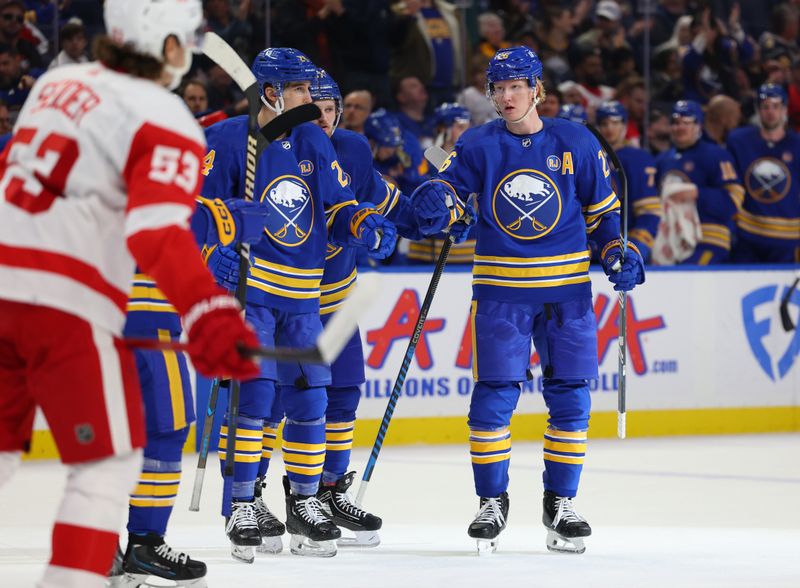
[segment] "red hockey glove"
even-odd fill
[[[189,337],[188,353],[196,369],[205,376],[229,376],[238,380],[252,379],[261,372],[257,363],[242,356],[236,347],[240,344],[249,347],[258,347],[260,343],[254,331],[241,317],[239,304],[230,296],[221,295],[205,299],[195,304],[184,316],[184,325]]]

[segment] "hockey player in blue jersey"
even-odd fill
[[[782,87],[774,84],[765,84],[760,87],[757,94],[758,127],[750,126],[734,130],[729,134],[728,145],[745,188],[744,204],[737,217],[738,238],[731,255],[732,261],[739,263],[800,263],[800,190],[797,184],[800,179],[800,135],[786,128],[787,112],[787,95]]]
[[[421,183],[429,171],[422,149],[417,139],[410,132],[402,130],[396,115],[383,109],[378,109],[370,114],[364,124],[364,134],[369,140],[373,150],[374,164],[378,171],[405,193],[410,193]]]
[[[477,192],[478,232],[473,272],[472,326],[474,386],[468,418],[473,473],[480,508],[467,533],[478,540],[478,550],[495,548],[499,533],[505,528],[509,512],[508,472],[511,444],[509,425],[531,358],[531,338],[539,353],[544,377],[544,398],[550,413],[544,438],[544,474],[543,523],[548,530],[547,545],[550,550],[584,552],[583,538],[591,533],[590,525],[577,513],[573,504],[584,459],[590,408],[589,380],[598,376],[596,328],[589,274],[588,238],[595,241],[601,251],[602,266],[617,290],[627,291],[644,282],[644,265],[635,245],[629,241],[623,256],[618,199],[608,183],[609,168],[599,143],[584,126],[561,119],[540,119],[535,107],[543,94],[541,62],[536,54],[524,46],[497,51],[487,69],[487,95],[502,118],[466,131],[442,167],[438,177],[422,185],[412,196],[416,211],[432,232],[449,223],[444,192],[464,197]]]
[[[558,114],[558,117],[573,122],[580,124],[586,124],[588,121],[588,115],[584,107],[579,104],[565,104],[560,107]]]
[[[303,124],[266,148],[258,163],[255,185],[256,198],[273,213],[264,230],[266,235],[251,248],[251,266],[247,279],[247,315],[265,346],[307,347],[313,343],[322,330],[319,311],[320,289],[328,239],[337,244],[368,248],[373,257],[386,257],[394,248],[395,228],[369,203],[358,203],[328,138],[315,124]],[[329,366],[264,362],[260,378],[242,384],[236,441],[227,439],[227,426],[223,423],[219,449],[224,450],[229,442],[235,442],[233,512],[226,525],[234,558],[250,563],[254,560],[253,547],[261,546],[268,551],[280,551],[281,544],[277,526],[262,501],[256,499],[256,479],[261,459],[264,420],[272,413],[277,384],[281,384],[283,408],[286,414],[282,448],[287,475],[285,479],[287,519],[292,554],[334,556],[340,532],[324,513],[316,496],[325,458],[325,434],[326,386],[330,384]],[[262,126],[285,110],[311,101],[309,86],[316,76],[316,67],[299,51],[287,48],[272,48],[261,51],[252,64],[264,104],[258,118]],[[205,161],[206,180],[202,191],[207,195],[240,196],[244,190],[247,117],[236,117],[207,128],[209,151]],[[231,278],[227,269],[221,279]]]
[[[138,586],[152,576],[174,581],[180,585],[198,582],[207,573],[205,564],[173,549],[165,543],[164,538],[180,484],[182,452],[191,424],[195,419],[192,390],[186,355],[172,351],[134,350],[145,409],[147,442],[144,451],[144,463],[137,485],[129,498],[128,546],[112,571],[113,586]],[[241,200],[224,201],[198,198],[198,205],[192,218],[192,230],[200,243],[222,243],[229,245],[260,240],[268,212],[261,206]],[[124,330],[125,337],[174,341],[181,339],[182,328],[179,314],[157,287],[153,278],[136,270],[127,306],[127,318]],[[213,272],[217,261],[209,264]]]
[[[699,104],[689,100],[682,100],[675,104],[672,111],[671,128],[673,147],[657,159],[658,181],[662,194],[670,183],[687,185],[686,189],[670,196],[680,202],[695,202],[702,234],[693,252],[682,263],[693,265],[704,265],[721,263],[727,261],[731,247],[731,238],[736,215],[742,204],[744,192],[730,154],[724,149],[702,138],[703,112]]]
[[[326,435],[326,452],[318,498],[326,512],[337,525],[353,532],[356,538],[343,537],[338,544],[371,547],[379,544],[378,531],[382,524],[381,519],[357,507],[347,493],[356,472],[348,472],[361,384],[365,381],[364,362],[360,333],[356,332],[351,340],[331,366],[331,385],[327,386]],[[350,179],[350,187],[359,200],[377,202],[376,208],[396,225],[399,234],[410,239],[421,238],[409,200],[393,184],[385,182],[373,167],[371,147],[363,135],[337,127],[342,111],[342,99],[337,83],[323,70],[319,69],[317,77],[311,88],[311,96],[322,112],[318,124],[331,139],[343,169]],[[356,248],[329,244],[321,289],[320,310],[324,325],[342,305],[353,288],[357,279]],[[266,474],[278,425],[283,415],[276,411],[265,423],[265,442],[260,472],[261,478]],[[463,238],[466,226],[462,222],[453,229],[457,241]]]
[[[628,119],[627,111],[617,100],[601,103],[596,112],[596,121],[599,131],[615,151],[626,174],[627,180],[627,193],[629,200],[629,238],[636,244],[645,263],[649,262],[654,241],[661,218],[661,201],[657,191],[655,162],[650,154],[643,150],[626,144],[625,137]],[[616,172],[612,170],[610,177],[612,188],[618,193],[619,180]]]
[[[461,136],[471,125],[471,116],[469,110],[456,103],[443,103],[435,109],[433,117],[435,128],[434,144],[448,153],[453,150],[456,143]],[[430,264],[435,263],[444,244],[445,234],[439,234],[427,238],[421,241],[409,243],[407,257],[410,263],[423,263]],[[467,237],[462,243],[452,245],[448,258],[448,264],[471,264],[473,259],[475,246],[475,227],[474,223]]]

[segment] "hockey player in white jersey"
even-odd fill
[[[29,448],[36,406],[43,410],[69,475],[53,531],[51,558],[39,587],[103,587],[114,555],[129,493],[141,469],[144,432],[140,394],[133,355],[120,337],[134,264],[152,277],[182,317],[189,341],[189,354],[197,370],[208,375],[225,374],[246,380],[258,373],[257,364],[238,355],[236,344],[259,345],[254,332],[242,321],[236,301],[217,286],[204,266],[188,225],[199,186],[204,144],[203,134],[181,101],[162,86],[174,87],[188,67],[202,12],[199,0],[105,0],[105,17],[110,36],[99,39],[95,52],[100,62],[64,67],[45,74],[34,87],[18,119],[13,138],[0,159],[0,481],[7,481],[23,450]]]

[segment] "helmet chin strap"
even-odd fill
[[[517,124],[523,121],[532,111],[539,103],[538,86],[534,86],[533,88],[534,97],[529,107],[523,116],[516,120],[508,121],[512,124]],[[490,98],[497,114],[502,117],[502,113],[495,100],[490,96]]]
[[[167,87],[171,91],[178,88],[184,76],[188,73],[191,68],[192,62],[192,52],[188,49],[184,51],[184,65],[177,67],[170,64],[165,61],[163,66],[165,71],[170,77],[170,81]]]

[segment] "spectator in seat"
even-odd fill
[[[352,91],[345,96],[343,102],[343,120],[344,128],[364,135],[364,126],[367,119],[373,111],[374,105],[374,98],[370,91],[365,89],[361,89]]]
[[[26,7],[23,0],[0,0],[0,42],[13,48],[20,57],[21,67],[27,71],[36,68],[41,68],[45,65],[43,58],[37,48],[37,43],[31,35],[25,32],[25,13]]]
[[[88,42],[84,25],[79,19],[75,18],[69,20],[61,29],[59,38],[62,49],[49,65],[48,70],[64,65],[83,63],[87,62],[86,50]]]
[[[198,117],[208,112],[208,93],[203,82],[197,79],[191,79],[183,82],[179,92],[180,96],[186,104],[192,114]]]

